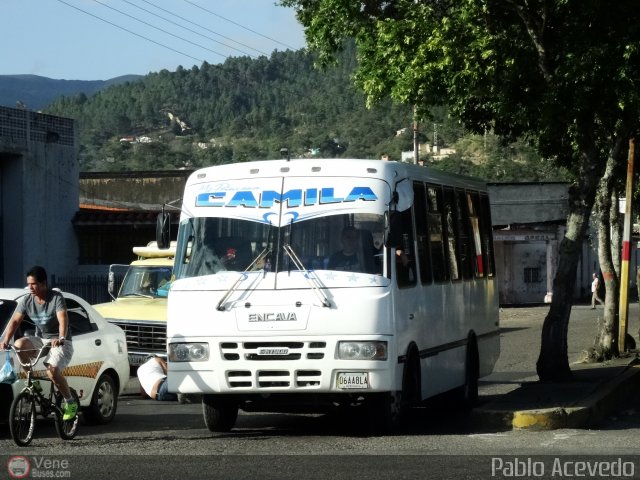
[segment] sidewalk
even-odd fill
[[[632,399],[640,393],[640,360],[637,356],[637,352],[628,352],[625,357],[618,358],[599,364],[576,363],[571,366],[574,376],[573,380],[563,383],[550,382],[544,383],[532,377],[507,393],[501,393],[481,397],[481,403],[472,413],[472,422],[479,428],[489,431],[501,431],[515,429],[546,430],[565,428],[591,428],[616,411],[622,408]]]

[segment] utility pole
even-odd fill
[[[419,147],[418,132],[417,109],[414,104],[413,111],[413,135],[414,157],[414,164],[419,165]]]
[[[619,306],[619,323],[618,352],[622,354],[625,350],[626,344],[628,311],[629,269],[631,245],[632,209],[633,191],[633,179],[635,151],[635,138],[630,138],[629,143],[628,161],[627,170],[625,212],[624,221],[620,283]]]
[[[437,140],[438,134],[437,127],[437,123],[434,123],[433,145],[433,152],[434,154],[438,152],[437,148],[437,144],[438,138]]]

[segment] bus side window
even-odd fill
[[[414,286],[416,282],[415,252],[413,251],[414,245],[413,239],[412,216],[412,210],[411,208],[401,212],[396,212],[397,217],[392,226],[397,230],[393,236],[395,244],[391,246],[396,248],[396,252],[395,259],[396,265],[397,283],[400,288],[404,288]]]
[[[466,280],[473,278],[475,268],[474,267],[475,256],[473,234],[471,230],[470,215],[468,208],[468,203],[464,190],[455,189],[455,216],[456,220],[455,233],[458,237],[459,254],[462,277]]]
[[[445,258],[445,230],[442,189],[439,185],[427,184],[427,225],[432,266],[434,282],[443,282],[449,280],[449,272]]]
[[[480,220],[481,242],[486,277],[495,275],[495,264],[493,246],[493,234],[491,217],[489,197],[483,194],[480,198]]]
[[[416,228],[417,251],[420,270],[420,278],[422,284],[431,284],[433,277],[433,272],[431,266],[431,261],[429,247],[429,240],[427,220],[427,206],[424,185],[420,182],[414,182],[414,208]]]
[[[444,188],[444,234],[445,256],[447,261],[449,274],[452,281],[459,280],[461,276],[460,273],[460,259],[457,229],[457,212],[455,195],[452,188]]]

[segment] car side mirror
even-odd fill
[[[115,298],[115,274],[111,269],[108,274],[108,291],[112,298]]]

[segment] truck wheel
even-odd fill
[[[205,424],[210,431],[215,432],[227,432],[232,429],[236,422],[238,414],[238,406],[237,402],[233,397],[222,395],[204,395],[202,399],[203,413]]]
[[[115,382],[109,373],[103,373],[99,379],[94,390],[90,404],[84,413],[87,421],[92,424],[105,424],[111,422],[116,414],[117,406],[117,391]]]

